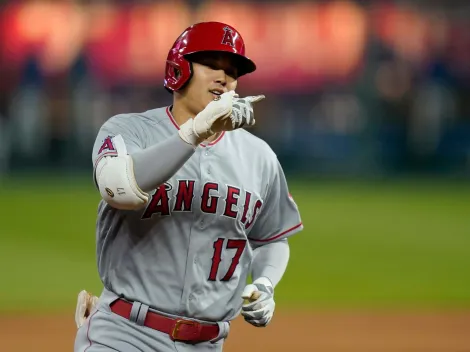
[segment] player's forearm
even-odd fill
[[[185,142],[177,134],[158,144],[132,154],[134,168],[134,172],[137,185],[145,192],[150,191],[158,187],[174,175],[186,162],[195,152],[194,147]]]
[[[254,256],[252,264],[252,277],[253,281],[261,277],[267,277],[271,282],[274,288],[278,284],[284,274],[288,264],[290,253],[290,249],[286,239],[281,241],[270,243],[259,247],[254,250]]]

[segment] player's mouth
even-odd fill
[[[213,96],[214,99],[219,99],[220,95],[221,95],[225,92],[224,91],[223,89],[212,89],[214,90],[210,90],[210,92]]]

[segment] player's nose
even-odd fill
[[[224,87],[226,86],[227,82],[225,75],[224,73],[224,76],[221,76],[214,81],[216,83]]]

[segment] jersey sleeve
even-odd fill
[[[95,175],[96,166],[103,157],[117,155],[117,152],[113,140],[114,136],[121,135],[125,143],[128,155],[138,151],[144,149],[142,138],[140,138],[139,133],[129,121],[131,117],[124,115],[119,115],[114,117],[113,117],[105,122],[100,129],[95,140],[92,153],[93,171],[93,175]]]
[[[255,245],[260,245],[289,237],[302,230],[303,226],[297,205],[289,192],[287,182],[282,167],[276,157],[274,169],[271,177],[271,181],[268,187],[267,195],[260,210],[260,213],[253,226],[247,238]]]

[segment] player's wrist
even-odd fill
[[[195,129],[194,128],[194,121],[193,119],[189,119],[189,120],[182,124],[178,132],[181,139],[195,148],[204,140],[204,137],[203,137],[196,133]]]
[[[260,285],[265,285],[263,286],[274,288],[274,287],[271,280],[267,277],[263,276],[254,280],[253,283],[255,285],[259,284]]]
[[[214,117],[210,113],[210,111],[203,110],[193,118],[193,130],[196,135],[200,138],[201,142],[209,138],[216,133],[220,132],[216,126]]]

